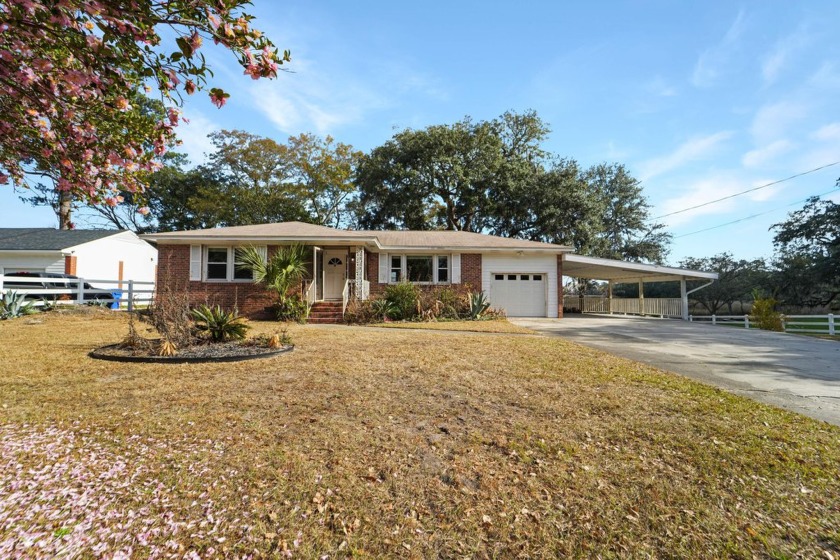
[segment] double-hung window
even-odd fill
[[[228,279],[229,248],[225,247],[208,247],[206,254],[206,269],[205,278],[208,280],[217,280],[222,281]]]
[[[390,262],[389,283],[396,283],[400,282],[404,278],[402,261],[403,261],[402,256],[398,255],[392,255],[390,258],[391,264]]]
[[[236,265],[241,262],[241,255],[244,249],[233,247],[207,247],[205,251],[205,261],[204,278],[208,281],[235,281],[239,282],[252,281],[253,275],[251,270]]]

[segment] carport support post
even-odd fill
[[[613,281],[609,279],[608,284],[608,297],[607,301],[608,311],[610,315],[613,314],[612,302],[613,296]]]
[[[682,319],[688,322],[689,318],[689,311],[687,290],[685,277],[680,278],[681,309],[682,307]]]
[[[638,283],[639,297],[638,296],[639,302],[639,314],[643,316],[645,315],[644,300],[644,282],[642,278],[640,278]]]

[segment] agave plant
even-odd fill
[[[490,306],[489,301],[488,301],[484,292],[481,291],[468,294],[469,300],[469,315],[471,320],[479,320],[483,314],[486,313]]]
[[[250,326],[244,323],[244,319],[235,311],[228,311],[224,310],[219,306],[211,307],[203,304],[200,308],[194,309],[191,313],[194,320],[196,329],[207,333],[213,342],[223,342],[229,340],[240,340],[245,338],[246,333]]]
[[[9,319],[36,313],[38,311],[34,304],[35,302],[26,300],[25,295],[14,291],[9,291],[5,293],[0,301],[0,319]]]
[[[375,299],[371,301],[371,308],[374,315],[379,319],[384,320],[389,318],[398,312],[398,308],[392,301],[382,298],[380,299]]]

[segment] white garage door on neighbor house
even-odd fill
[[[496,308],[504,309],[508,316],[517,317],[546,317],[546,275],[541,273],[491,273],[491,278],[489,298],[492,306]]]

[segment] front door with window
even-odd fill
[[[347,252],[342,250],[324,250],[323,255],[323,298],[326,300],[334,300],[341,299],[346,277],[346,268]]]

